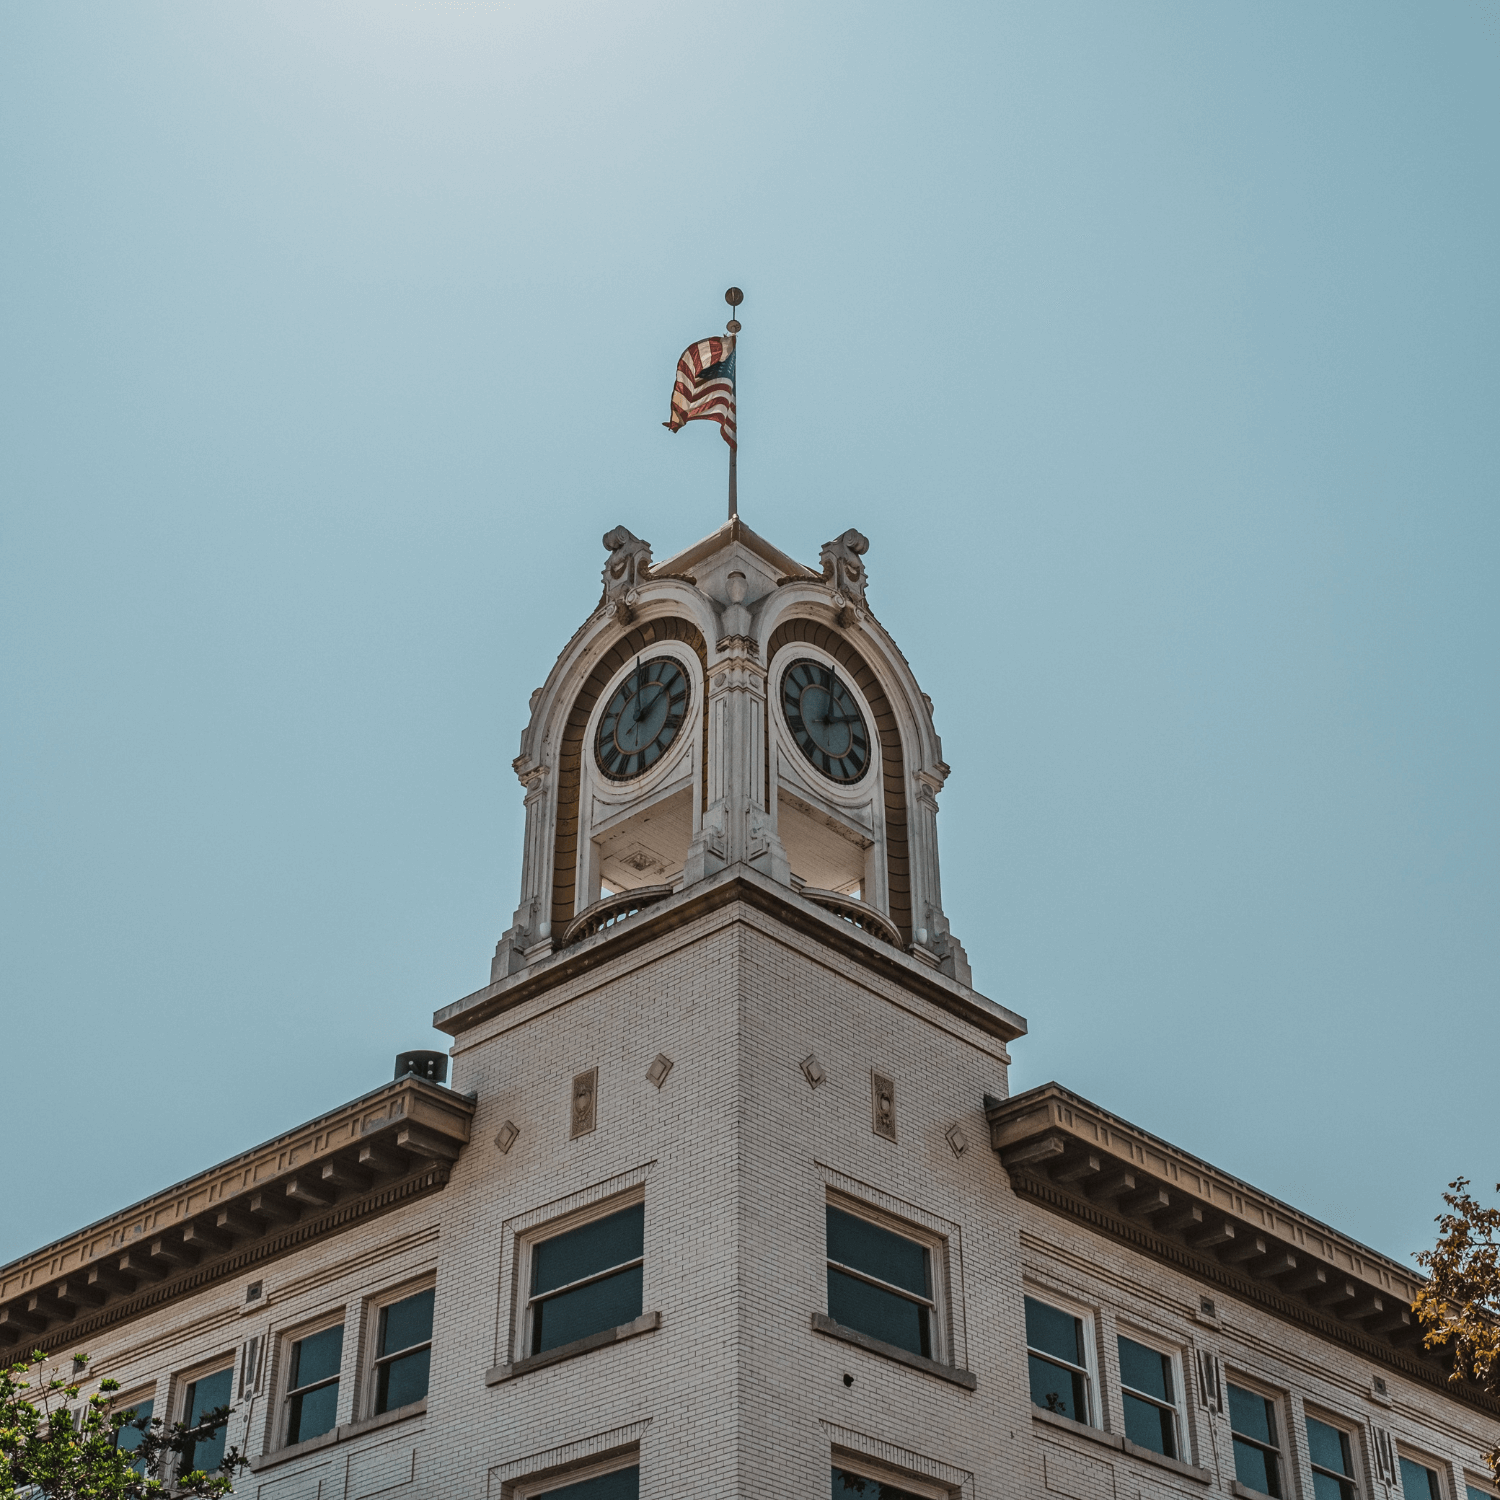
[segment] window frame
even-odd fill
[[[112,1394],[108,1410],[110,1414],[137,1409],[145,1402],[150,1402],[153,1408],[152,1413],[147,1419],[148,1428],[155,1415],[155,1403],[160,1382],[152,1382],[145,1385],[134,1387],[122,1397],[118,1393]],[[149,1477],[144,1467],[140,1471],[143,1477]],[[119,1446],[117,1433],[115,1446],[118,1451]],[[185,1394],[186,1384],[183,1388]]]
[[[221,1430],[226,1433],[226,1451],[228,1446],[227,1433],[236,1403],[234,1396],[238,1348],[189,1366],[172,1378],[169,1410],[173,1415],[167,1425],[172,1421],[188,1424],[188,1393],[192,1388],[205,1379],[227,1371],[230,1378],[229,1390],[231,1414]],[[177,1473],[187,1471],[174,1456],[168,1463],[169,1482],[175,1486]]]
[[[1438,1477],[1438,1500],[1450,1500],[1451,1481],[1445,1479],[1446,1464],[1408,1445],[1397,1442],[1393,1446],[1395,1456],[1398,1485],[1405,1500],[1431,1500],[1430,1491],[1428,1495],[1414,1496],[1407,1494],[1404,1479],[1401,1473],[1401,1463],[1403,1459]]]
[[[949,1292],[947,1236],[898,1216],[829,1186],[824,1195],[823,1294],[827,1304],[827,1273],[830,1268],[906,1300],[928,1307],[930,1355],[917,1357],[930,1359],[933,1363],[954,1367],[955,1361]],[[826,1208],[833,1207],[920,1246],[926,1251],[931,1295],[925,1300],[905,1289],[883,1281],[842,1262],[834,1261],[827,1250]],[[866,1338],[874,1337],[854,1329]]]
[[[1130,1323],[1115,1323],[1117,1372],[1120,1395],[1120,1435],[1129,1442],[1126,1414],[1125,1397],[1129,1396],[1173,1413],[1177,1453],[1169,1455],[1160,1455],[1182,1463],[1192,1463],[1184,1371],[1183,1348],[1160,1335]],[[1167,1404],[1152,1394],[1126,1384],[1118,1365],[1120,1354],[1118,1344],[1119,1338],[1127,1338],[1169,1360],[1173,1383],[1174,1402]]]
[[[1322,1474],[1339,1482],[1342,1500],[1364,1500],[1365,1488],[1360,1476],[1361,1454],[1357,1441],[1361,1424],[1320,1407],[1305,1404],[1303,1412],[1304,1440],[1307,1446],[1309,1468],[1314,1477],[1314,1491],[1316,1487],[1316,1475]],[[1348,1444],[1352,1474],[1342,1474],[1329,1470],[1313,1461],[1311,1435],[1305,1430],[1308,1421],[1316,1421],[1342,1434]]]
[[[536,1252],[539,1246],[586,1224],[645,1203],[645,1187],[642,1183],[523,1231],[516,1236],[512,1360],[516,1362],[530,1358],[534,1332],[534,1304],[552,1299],[564,1292],[605,1279],[637,1264],[642,1266],[642,1312],[647,1306],[644,1268],[648,1258],[644,1227],[642,1255],[567,1285],[550,1289],[540,1297],[533,1297],[530,1289]]]
[[[575,1467],[553,1472],[547,1475],[517,1481],[503,1489],[504,1500],[539,1500],[549,1494],[569,1486],[625,1469],[641,1467],[640,1450],[636,1447]]]
[[[1231,1439],[1231,1463],[1235,1464],[1233,1447],[1234,1441],[1241,1441],[1275,1456],[1281,1500],[1292,1500],[1291,1466],[1292,1460],[1288,1450],[1289,1412],[1282,1393],[1254,1378],[1226,1368],[1222,1373],[1223,1395],[1223,1413],[1230,1427]],[[1281,1442],[1277,1447],[1269,1447],[1258,1439],[1235,1430],[1229,1391],[1231,1385],[1270,1402]],[[1238,1479],[1236,1464],[1235,1481],[1248,1491],[1254,1488]],[[1267,1492],[1253,1491],[1258,1494]]]
[[[381,1312],[386,1308],[427,1290],[436,1288],[436,1272],[430,1271],[423,1275],[375,1293],[365,1299],[362,1321],[357,1390],[353,1420],[367,1420],[379,1415],[375,1410],[379,1365],[424,1346],[420,1344],[411,1345],[389,1356],[380,1356],[378,1347]],[[430,1337],[425,1344],[430,1349],[435,1341]],[[436,1320],[436,1302],[434,1298],[434,1324]]]
[[[1098,1319],[1095,1309],[1032,1281],[1023,1281],[1022,1335],[1024,1352],[1028,1360],[1034,1352],[1037,1357],[1066,1369],[1075,1369],[1046,1351],[1034,1350],[1026,1340],[1024,1299],[1029,1298],[1077,1320],[1083,1324],[1085,1363],[1081,1368],[1086,1380],[1089,1411],[1082,1424],[1096,1429],[1103,1427],[1103,1404],[1100,1393],[1098,1341]],[[1046,1411],[1029,1400],[1030,1378],[1028,1368],[1027,1375],[1028,1402],[1033,1411]]]
[[[882,1485],[889,1484],[905,1490],[922,1500],[953,1500],[954,1491],[939,1481],[916,1475],[856,1452],[834,1448],[830,1455],[829,1466],[850,1472],[856,1476]]]
[[[278,1333],[276,1433],[278,1450],[290,1445],[289,1437],[292,1397],[333,1383],[344,1384],[349,1353],[347,1308],[339,1307]],[[345,1329],[338,1374],[306,1386],[294,1388],[289,1384],[293,1349],[300,1341],[326,1331],[334,1326]]]

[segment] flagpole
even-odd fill
[[[735,407],[736,443],[730,450],[728,484],[728,516],[731,521],[738,517],[737,496],[737,379],[736,375]],[[743,291],[733,286],[725,291],[725,301],[735,310],[743,301]],[[732,316],[725,328],[731,335],[738,335],[742,327],[737,318]]]

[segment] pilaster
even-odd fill
[[[767,808],[767,674],[751,639],[734,635],[720,640],[722,655],[708,666],[707,703],[708,720],[707,807],[700,832],[694,839],[687,858],[683,882],[686,887],[719,872],[733,862],[742,862],[780,884],[790,884],[790,865]]]

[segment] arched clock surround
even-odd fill
[[[698,690],[703,760],[707,755],[708,717],[701,711],[702,683],[707,677],[707,646],[702,632],[691,622],[675,615],[651,620],[626,631],[597,661],[575,699],[560,738],[557,762],[557,805],[553,853],[551,907],[552,931],[561,933],[575,914],[580,870],[579,826],[586,758],[593,755],[588,733],[599,701],[621,670],[665,641],[681,641],[691,648],[698,659],[701,675]]]
[[[884,821],[887,913],[900,932],[904,944],[912,941],[911,886],[905,764],[897,717],[875,672],[841,632],[813,618],[795,617],[779,622],[772,632],[764,655],[774,674],[787,664],[777,659],[784,646],[796,644],[811,645],[841,667],[871,710],[873,736],[878,746]],[[776,790],[767,776],[766,811],[771,812]],[[769,722],[767,726],[766,761],[771,764]]]

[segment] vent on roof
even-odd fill
[[[445,1053],[433,1051],[411,1051],[396,1055],[394,1078],[399,1080],[408,1076],[415,1076],[440,1085],[446,1082],[448,1058]]]

